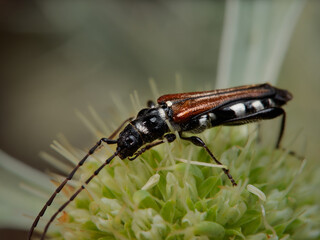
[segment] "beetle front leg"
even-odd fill
[[[222,163],[216,159],[216,158],[201,138],[195,136],[187,137],[183,137],[181,133],[179,133],[181,139],[189,141],[195,145],[201,147],[203,147],[214,161],[219,165],[222,165]],[[237,186],[237,185],[231,174],[229,173],[229,169],[223,168],[222,169],[227,176],[231,182],[233,186]]]
[[[131,161],[135,159],[140,155],[151,148],[161,144],[164,143],[164,140],[160,140],[160,141],[155,142],[147,145],[136,152],[133,156],[127,158]],[[168,134],[163,137],[166,138],[169,143],[173,142],[176,138],[175,134]]]

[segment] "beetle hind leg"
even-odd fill
[[[282,139],[285,128],[286,119],[286,115],[285,111],[283,111],[281,123],[280,129],[277,141],[276,148],[281,150],[283,151],[289,151],[288,152],[289,156],[290,155],[299,159],[302,160],[305,158],[300,155],[298,155],[295,151],[291,150],[289,150],[285,147],[282,147],[281,144]]]

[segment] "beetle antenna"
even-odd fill
[[[28,240],[31,240],[32,235],[39,221],[39,220],[44,214],[46,210],[52,203],[57,194],[61,191],[68,181],[72,179],[76,171],[82,166],[89,156],[93,154],[100,145],[104,142],[108,144],[116,144],[118,140],[112,140],[120,131],[125,124],[133,119],[132,117],[131,117],[127,119],[107,138],[101,138],[89,151],[77,165],[69,174],[61,184],[57,187],[55,191],[43,207],[37,216],[33,223],[31,228],[30,228],[28,236]]]
[[[69,205],[69,203],[73,201],[80,192],[84,189],[85,189],[85,186],[88,185],[91,180],[96,176],[97,176],[102,169],[111,162],[114,157],[118,155],[118,154],[117,150],[113,155],[106,160],[99,168],[94,171],[94,172],[85,182],[69,199],[69,200],[64,203],[52,216],[46,225],[43,232],[41,236],[41,240],[44,240],[46,233],[50,225],[54,220],[59,213],[63,211],[63,209]]]
[[[104,142],[108,144],[114,144],[118,141],[105,138],[101,138],[90,150],[77,165],[70,173],[60,185],[56,188],[55,192],[54,192],[46,203],[41,210],[34,221],[28,235],[28,239],[30,240],[32,236],[33,232],[39,221],[39,220],[44,214],[46,210],[52,203],[57,194],[61,191],[68,181],[72,179],[76,171],[82,166],[89,156],[93,154],[98,147]]]

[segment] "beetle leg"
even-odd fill
[[[286,113],[284,110],[283,113],[281,123],[280,130],[276,146],[277,149],[280,149],[284,151],[287,151],[287,149],[283,147],[281,147],[281,142],[283,134],[285,129],[286,117]],[[288,154],[297,158],[301,160],[302,160],[305,158],[300,155],[299,155],[294,151],[290,150],[289,152],[288,150]]]
[[[146,151],[150,149],[155,146],[156,146],[165,142],[164,140],[160,140],[160,141],[155,142],[147,145],[136,152],[132,157],[128,157],[129,160],[131,161],[135,159],[140,155]],[[176,138],[175,134],[168,134],[163,137],[166,138],[169,143],[173,142]]]
[[[149,108],[153,108],[157,105],[151,100],[148,100],[147,105]]]
[[[223,125],[239,125],[243,124],[247,122],[254,122],[259,121],[265,119],[272,119],[279,116],[282,116],[281,124],[279,133],[276,145],[276,148],[281,149],[280,145],[283,135],[285,128],[286,116],[286,112],[281,108],[277,107],[273,107],[271,108],[265,109],[255,113],[242,117],[235,118],[227,120],[221,123]]]
[[[133,117],[131,117],[127,119],[109,136],[109,139],[113,139],[120,131],[126,123],[131,122],[129,121],[133,120]]]
[[[183,137],[181,133],[179,133],[181,139],[189,141],[195,145],[201,147],[203,147],[214,161],[219,165],[222,165],[222,163],[216,159],[216,158],[206,145],[201,138],[195,136],[187,137]],[[223,168],[222,169],[227,176],[231,182],[233,186],[237,186],[237,185],[231,174],[229,173],[229,169]]]
[[[281,127],[280,125],[280,130],[277,141],[276,148],[281,148],[280,145],[284,131],[285,127],[286,117],[286,113],[284,110],[282,114]]]

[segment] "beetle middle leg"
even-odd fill
[[[214,161],[219,165],[222,165],[222,163],[216,159],[216,158],[210,150],[206,145],[202,139],[196,136],[187,137],[183,137],[181,133],[179,133],[181,139],[189,141],[195,145],[201,147],[203,147]],[[233,186],[237,186],[237,185],[231,174],[229,173],[229,169],[223,168],[222,169],[227,176],[231,182]]]
[[[164,143],[164,142],[163,138],[162,140],[149,144],[137,151],[133,156],[127,158],[131,161],[135,159],[140,155],[146,151],[160,144]],[[173,142],[176,138],[175,134],[167,134],[163,137],[166,138],[169,143]]]

